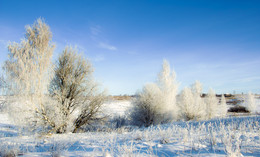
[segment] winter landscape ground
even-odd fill
[[[240,114],[239,116],[229,115],[223,118],[216,118],[206,121],[181,121],[145,128],[139,128],[127,125],[119,125],[120,120],[104,125],[98,130],[81,133],[56,134],[48,135],[20,133],[19,126],[12,123],[5,112],[1,112],[0,117],[0,148],[1,156],[9,155],[28,156],[117,156],[204,156],[260,156],[260,139],[259,137],[260,129],[259,125],[260,119],[259,115]],[[112,120],[116,117],[125,117],[129,108],[131,108],[131,100],[114,101],[104,103],[105,112]],[[259,104],[258,109],[259,112]]]

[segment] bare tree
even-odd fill
[[[102,105],[106,97],[105,97],[103,92],[99,92],[97,84],[93,81],[92,72],[93,74],[93,69],[89,61],[77,53],[77,50],[67,46],[60,56],[56,65],[54,69],[55,73],[54,78],[52,82],[50,90],[52,94],[54,99],[58,102],[57,105],[60,110],[60,117],[61,122],[56,122],[60,124],[55,128],[57,133],[70,132],[75,132],[84,125],[92,123],[92,122],[101,118],[99,114],[101,105]]]
[[[48,87],[51,77],[50,73],[51,63],[51,58],[54,50],[54,46],[51,42],[52,34],[49,27],[42,19],[38,19],[32,26],[26,26],[26,30],[25,37],[20,43],[13,43],[8,46],[9,54],[9,59],[5,63],[3,68],[6,74],[7,79],[6,80],[10,90],[8,94],[12,96],[13,103],[12,101],[13,106],[9,108],[11,111],[13,119],[17,120],[20,119],[24,119],[26,123],[34,123],[34,125],[42,122],[50,125],[54,125],[47,116],[46,118],[46,111],[44,105],[44,103]]]

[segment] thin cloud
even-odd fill
[[[117,50],[117,47],[113,46],[114,45],[110,45],[106,43],[100,42],[98,46],[101,48],[113,51]]]
[[[100,34],[101,32],[101,27],[98,25],[90,27],[91,34],[96,36]]]
[[[136,51],[128,51],[127,54],[132,55],[137,55],[139,53]]]
[[[4,40],[0,39],[0,45],[6,46],[7,47],[9,42],[6,40]]]
[[[0,53],[2,53],[4,51],[8,51],[8,47],[9,41],[5,40],[1,40],[0,38]]]
[[[260,76],[254,76],[250,77],[246,77],[234,80],[234,82],[241,83],[246,83],[260,80]]]
[[[90,27],[91,37],[94,42],[96,42],[99,48],[107,49],[108,50],[113,51],[117,50],[117,47],[113,45],[108,44],[108,42],[104,42],[104,41],[108,41],[102,36],[102,27],[100,25],[97,25]]]
[[[94,59],[95,63],[96,62],[104,61],[105,59],[106,58],[102,55],[97,55]]]

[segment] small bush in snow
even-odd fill
[[[226,116],[228,108],[226,102],[225,96],[222,94],[221,101],[218,107],[219,109],[219,116],[223,117]]]
[[[178,100],[178,104],[180,109],[181,114],[181,118],[182,117],[187,120],[194,120],[192,119],[200,120],[205,118],[206,112],[205,104],[202,98],[201,99],[202,86],[200,82],[198,81],[197,81],[190,87],[192,88],[185,87],[181,93]]]
[[[210,89],[206,98],[205,97],[206,108],[207,118],[210,119],[211,119],[217,116],[218,112],[217,108],[218,106],[218,100],[215,93],[213,89]]]
[[[143,125],[146,127],[157,124],[161,123],[163,114],[160,112],[160,108],[159,104],[161,104],[161,95],[158,93],[160,92],[158,88],[155,84],[148,84],[143,88],[142,92],[138,93],[138,97],[134,102],[134,106],[131,111],[131,118],[134,125],[142,126]]]
[[[176,79],[175,73],[170,71],[170,67],[168,62],[164,61],[162,69],[158,76],[158,82],[145,85],[143,89],[139,94],[138,92],[138,96],[134,103],[134,106],[131,113],[131,117],[134,124],[139,125],[143,125],[147,127],[151,125],[154,125],[166,122],[167,121],[177,118],[178,108],[176,104],[176,97],[178,85],[176,82],[175,77]]]
[[[228,110],[228,112],[232,112],[243,113],[248,113],[248,109],[247,111],[246,107],[238,105],[237,105],[233,107],[230,107]]]
[[[251,113],[255,113],[256,111],[256,103],[254,94],[253,94],[250,92],[249,92],[246,97],[245,100],[245,106],[247,110]]]
[[[196,117],[196,112],[194,110],[195,106],[194,105],[194,100],[192,92],[190,88],[185,87],[181,93],[180,96],[179,104],[181,112],[182,112],[182,114],[186,120],[188,120],[195,119]]]

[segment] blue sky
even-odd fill
[[[177,79],[181,84],[180,89],[191,84],[196,80],[200,80],[203,84],[205,93],[210,86],[218,93],[238,93],[251,91],[260,94],[260,1],[256,0],[245,1],[231,0],[216,1],[200,0],[171,1],[137,0],[114,0],[110,1],[106,0],[62,0],[28,0],[24,1],[0,0],[0,63],[7,59],[8,52],[6,47],[9,41],[19,42],[24,37],[25,25],[31,24],[41,16],[50,27],[53,34],[53,41],[56,45],[54,56],[55,59],[66,45],[76,46],[86,57],[90,59],[95,69],[95,77],[112,95],[125,94],[132,94],[141,89],[145,83],[156,81],[157,74],[160,70],[163,59],[167,59],[177,74]]]

